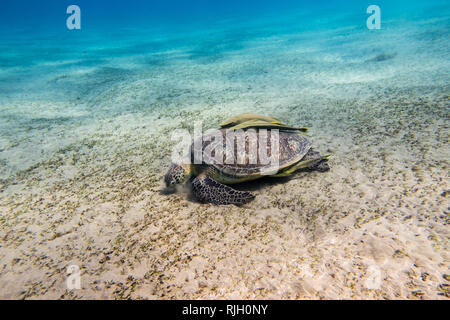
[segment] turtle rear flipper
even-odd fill
[[[256,197],[252,193],[244,191],[239,191],[232,188],[226,185],[218,183],[218,182],[208,177],[204,173],[195,178],[192,182],[192,191],[196,198],[201,202],[207,202],[212,203],[217,205],[228,204],[234,204],[238,205],[248,203]]]
[[[303,159],[305,162],[305,160],[318,159],[318,161],[313,164],[308,166],[308,169],[312,171],[316,171],[323,172],[328,171],[330,168],[328,164],[328,160],[331,156],[332,155],[322,156],[321,156],[319,152],[314,151],[310,149]]]

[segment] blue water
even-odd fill
[[[108,64],[114,58],[150,54],[159,58],[151,58],[156,65],[171,58],[166,52],[170,50],[184,50],[188,58],[203,61],[218,59],[229,53],[237,53],[248,45],[250,41],[280,35],[290,35],[293,39],[307,32],[324,31],[314,40],[330,41],[329,51],[334,49],[330,31],[349,28],[376,43],[378,37],[381,47],[386,33],[366,29],[367,9],[372,1],[315,1],[313,5],[308,1],[188,1],[80,1],[76,3],[81,9],[81,30],[68,30],[65,23],[68,16],[66,9],[73,2],[67,1],[39,1],[38,3],[20,0],[0,3],[0,68],[0,92],[15,90],[14,83],[24,77],[31,77],[37,72],[41,74],[63,69]],[[423,28],[424,33],[433,28],[429,41],[439,40],[447,47],[449,24],[449,7],[446,1],[378,1],[382,16],[382,30],[399,29],[397,36],[403,36],[403,41],[408,42],[410,35],[404,32],[408,24],[419,32],[420,21],[429,21]],[[365,44],[362,37],[356,47],[364,48]],[[58,66],[50,65],[56,61]],[[304,45],[309,45],[306,39]]]
[[[252,38],[273,36],[277,34],[296,33],[318,30],[330,30],[348,27],[360,29],[366,28],[366,8],[373,3],[369,1],[289,1],[172,1],[76,1],[81,10],[81,30],[69,31],[66,27],[66,8],[74,3],[70,1],[45,1],[34,2],[19,0],[0,3],[0,33],[3,46],[8,46],[8,50],[2,50],[2,67],[28,65],[41,61],[49,61],[83,55],[91,48],[106,47],[121,47],[115,51],[91,53],[105,58],[109,56],[154,52],[162,49],[175,48],[182,46],[210,47],[209,42],[225,42],[220,49],[227,51]],[[377,1],[377,5],[381,7],[383,29],[392,28],[395,23],[421,21],[429,19],[444,19],[438,23],[445,33],[448,29],[449,7],[447,1]],[[224,32],[233,38],[220,39]],[[39,43],[38,49],[33,46],[34,42]],[[223,33],[214,34],[215,30]]]

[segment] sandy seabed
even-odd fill
[[[189,48],[118,58],[105,65],[73,68],[28,77],[27,82],[10,81],[8,90],[2,90],[1,106],[0,175],[0,298],[13,299],[344,299],[448,299],[450,277],[448,252],[449,136],[449,35],[433,27],[435,20],[417,27],[383,31],[383,36],[352,28],[329,31],[327,35],[310,33],[253,38],[234,48],[225,41],[206,43],[202,50]],[[315,149],[333,154],[328,172],[299,173],[289,179],[256,181],[240,187],[254,192],[257,199],[244,206],[218,206],[196,203],[185,190],[168,196],[163,191],[162,176],[169,167],[172,148],[171,133],[177,128],[193,129],[194,121],[201,120],[206,128],[216,127],[224,119],[246,111],[276,116],[292,125],[310,126]],[[81,267],[81,290],[67,290],[67,266],[75,264]]]

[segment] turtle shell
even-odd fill
[[[286,131],[259,129],[236,130],[224,129],[210,131],[195,141],[191,148],[191,152],[193,163],[215,166],[223,174],[232,176],[237,178],[244,177],[275,174],[281,170],[298,162],[304,157],[311,147],[312,142],[300,133],[293,131]]]

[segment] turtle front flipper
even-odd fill
[[[208,177],[204,173],[195,178],[192,182],[192,191],[196,198],[201,202],[207,202],[212,203],[217,205],[228,204],[234,204],[238,205],[248,203],[256,197],[252,193],[244,191],[239,191],[232,188],[226,185],[218,183],[218,182]]]

